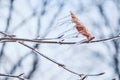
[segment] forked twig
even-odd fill
[[[99,76],[104,74],[106,72],[104,72],[97,74],[81,74],[74,71],[73,71],[65,66],[65,65],[58,62],[52,59],[41,53],[36,49],[35,49],[20,41],[17,41],[17,42],[26,47],[34,51],[35,53],[40,55],[53,63],[58,65],[58,66],[71,73],[80,77],[81,79],[85,76],[88,76],[86,77],[91,76]],[[12,39],[14,38],[9,35],[3,32],[0,32],[1,33],[6,36],[7,36],[11,39]]]
[[[51,40],[50,38],[46,39],[29,39],[23,38],[19,38],[12,37],[13,36],[12,34],[11,36],[11,37],[13,38],[7,37],[0,38],[0,42],[15,42],[19,41],[26,42],[32,42],[41,43],[54,44],[65,44],[63,45],[67,44],[69,45],[73,44],[77,44],[75,43],[79,44],[90,43],[100,42],[112,40],[119,39],[120,38],[120,34],[117,35],[109,38],[108,38],[103,39],[95,40],[88,42],[89,41],[84,41],[80,42],[82,41],[78,42],[71,42],[57,41]],[[0,33],[4,35],[4,33],[0,31]],[[60,39],[61,38],[57,38],[55,39]],[[10,36],[10,35],[7,35],[9,36]],[[56,38],[52,38],[54,39]]]
[[[20,74],[16,76],[16,75],[4,74],[0,73],[0,76],[8,77],[20,79],[18,80],[24,80],[26,79],[21,77],[25,74],[24,73]]]

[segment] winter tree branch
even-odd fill
[[[21,77],[25,74],[24,73],[20,74],[16,76],[16,75],[4,74],[0,73],[0,76],[7,77],[16,78],[20,80],[25,80],[25,78]]]
[[[108,38],[103,39],[95,40],[89,42],[87,41],[73,42],[65,42],[61,40],[59,41],[50,40],[52,39],[50,38],[46,39],[31,39],[19,38],[15,38],[15,35],[9,35],[7,36],[11,36],[9,37],[6,37],[0,38],[0,42],[15,42],[19,41],[26,42],[32,42],[41,43],[54,44],[70,44],[68,45],[73,44],[77,44],[75,43],[79,44],[90,43],[100,42],[112,40],[119,39],[120,37],[120,32],[118,35]],[[60,37],[56,38],[52,38],[53,39],[60,39]],[[0,31],[1,34],[5,34],[5,33]],[[13,38],[9,38],[11,37],[12,37]]]
[[[22,42],[26,40],[26,39],[24,40],[19,40],[21,39],[15,41],[13,42],[17,42],[22,45],[32,50],[37,54],[38,54],[43,57],[55,64],[67,71],[75,75],[79,76],[81,80],[83,80],[89,76],[99,76],[104,74],[105,72],[100,73],[96,74],[81,74],[77,72],[73,71],[70,69],[66,67],[66,65],[60,63],[52,59],[41,53],[36,49],[35,49],[24,43]],[[7,36],[10,40],[14,40],[14,36],[13,38],[14,35],[10,35],[6,33],[2,32],[0,32],[2,34],[5,36]],[[28,40],[29,39],[27,39],[27,40]],[[31,40],[30,39],[30,41],[31,41]],[[34,41],[34,40],[33,39],[33,41]],[[84,43],[85,43],[85,42],[84,41]],[[87,43],[87,42],[86,41],[86,43]]]

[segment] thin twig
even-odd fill
[[[95,74],[88,74],[81,76],[81,79],[79,80],[84,80],[89,76],[99,76],[105,74],[104,71],[103,73]]]
[[[24,43],[19,40],[17,40],[17,42],[30,49],[34,51],[35,53],[40,55],[50,61],[54,63],[55,64],[56,64],[60,67],[67,71],[80,77],[81,78],[83,78],[85,76],[99,76],[104,74],[105,73],[93,74],[80,74],[71,70],[72,69],[68,69],[65,65],[58,62],[54,60],[39,52],[38,50],[31,47]],[[0,32],[2,34],[9,37],[11,39],[12,39],[14,38],[9,35],[3,32]]]
[[[25,39],[25,38],[15,38],[15,37],[12,37],[13,35],[11,37],[13,38],[9,38],[9,37],[3,37],[3,38],[0,38],[0,42],[16,42],[16,41],[22,41],[22,42],[36,42],[36,43],[47,43],[48,44],[49,43],[49,44],[69,44],[70,45],[70,44],[76,44],[77,43],[77,44],[84,44],[84,43],[95,43],[95,42],[103,42],[103,41],[108,41],[108,40],[115,40],[115,39],[119,39],[120,38],[120,35],[114,36],[109,38],[101,39],[99,40],[90,41],[90,42],[87,41],[83,41],[83,42],[64,42],[64,41],[54,41],[54,40],[52,40],[49,38],[48,39]],[[1,34],[5,34],[3,32],[0,32]],[[60,39],[60,38],[56,38],[56,39]],[[10,36],[10,35],[9,35]]]
[[[25,80],[25,79],[21,77],[21,75],[22,77],[24,73],[20,74],[16,76],[16,75],[4,74],[0,73],[0,76],[9,77],[16,78],[20,80]]]
[[[80,74],[69,69],[63,64],[60,63],[55,61],[55,60],[52,59],[39,52],[38,50],[31,47],[25,44],[26,43],[18,42],[21,44],[25,46],[26,47],[27,47],[32,50],[36,53],[40,55],[50,61],[53,62],[53,63],[58,65],[58,66],[71,73],[77,75],[81,77],[84,76],[96,76],[103,75],[105,73],[93,74],[86,74],[88,75],[84,74]]]

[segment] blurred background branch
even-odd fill
[[[120,54],[120,40],[116,34],[120,33],[120,0],[75,0],[38,0],[0,0],[0,31],[10,34],[15,34],[12,36],[17,36],[12,39],[8,37],[1,35],[0,36],[1,41],[10,40],[24,39],[31,40],[36,42],[34,43],[30,42],[26,42],[26,44],[35,49],[37,49],[42,53],[43,53],[47,56],[55,59],[55,61],[68,65],[68,68],[76,72],[87,74],[98,73],[104,70],[106,74],[104,76],[96,77],[89,77],[86,79],[95,80],[111,80],[114,78],[118,80],[120,79],[120,58],[119,60]],[[14,43],[10,43],[2,42],[0,45],[0,72],[2,73],[14,75],[14,74],[25,73],[26,78],[33,80],[39,79],[48,80],[74,80],[79,78],[72,75],[56,67],[51,63],[45,59],[41,57],[36,55],[33,51],[27,48],[23,48],[21,45]],[[80,34],[78,38],[71,37],[77,32],[73,27],[75,25],[69,21],[71,21],[69,14],[72,10],[78,17],[82,24],[83,23],[93,36],[95,36],[95,40],[91,41],[92,44],[76,45],[79,43],[75,43],[84,39]],[[38,41],[42,41],[39,39],[52,39],[48,41],[52,42],[53,38],[57,38],[61,33],[68,36],[64,36],[64,41],[55,41],[55,43],[60,44],[66,42],[70,42],[72,41],[74,45],[66,45],[46,44],[36,43]],[[0,77],[1,80],[11,80],[8,78],[4,77]],[[102,42],[103,43],[93,43],[96,42]],[[72,29],[73,30],[68,31],[66,30]],[[47,40],[42,40],[43,41],[47,42]],[[62,23],[62,25],[57,25]]]

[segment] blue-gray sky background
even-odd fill
[[[95,36],[95,39],[101,39],[111,37],[120,33],[120,0],[0,0],[0,31],[7,32],[7,33],[16,35],[16,37],[23,38],[35,39],[36,38],[55,38],[57,37],[65,31],[68,30],[74,26],[74,24],[70,22],[71,20],[70,15],[70,11],[74,12],[78,17],[82,24],[84,24],[90,33],[94,36]],[[105,72],[105,75],[93,77],[89,77],[85,80],[112,80],[114,77],[115,79],[120,80],[120,58],[119,60],[120,54],[120,41],[118,38],[118,40],[96,43],[78,45],[80,44],[72,45],[47,44],[28,43],[26,43],[32,47],[39,49],[40,52],[53,59],[57,61],[66,65],[70,69],[80,73],[91,74],[103,72]],[[29,80],[75,80],[79,79],[79,77],[68,72],[49,61],[42,57],[38,55],[37,55],[29,49],[17,43],[0,43],[0,73],[10,74],[14,74],[14,75],[22,73],[24,73],[25,77],[29,78]],[[63,38],[67,41],[79,41],[84,39],[84,37],[80,35],[79,38],[77,38],[73,39],[72,34],[77,31],[73,27],[73,29],[64,34],[67,35]],[[0,80],[14,80],[10,78],[0,77]]]

